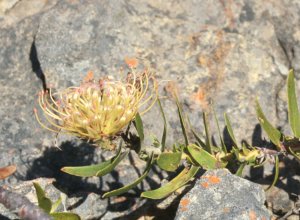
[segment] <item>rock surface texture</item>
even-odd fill
[[[223,112],[227,112],[231,120],[238,141],[244,140],[255,146],[265,144],[255,115],[254,100],[258,97],[264,111],[272,122],[288,131],[287,125],[285,81],[289,68],[295,68],[296,78],[300,79],[300,2],[296,0],[271,0],[267,1],[253,0],[182,1],[140,0],[81,1],[77,0],[34,0],[30,1],[12,0],[0,0],[0,122],[0,167],[15,163],[18,167],[17,174],[5,180],[4,184],[17,184],[21,181],[43,177],[56,179],[56,187],[69,195],[82,195],[75,198],[90,198],[87,193],[89,189],[96,197],[118,183],[123,185],[131,181],[142,172],[144,164],[137,162],[137,170],[133,169],[130,160],[124,162],[124,166],[108,177],[101,179],[86,179],[74,178],[60,173],[60,167],[93,164],[107,158],[99,149],[76,142],[70,137],[59,137],[55,145],[55,135],[43,130],[34,119],[33,109],[37,104],[37,95],[43,88],[52,87],[60,89],[79,84],[88,71],[93,71],[96,76],[114,75],[117,79],[120,68],[124,67],[124,57],[137,57],[140,61],[140,68],[147,66],[154,70],[160,85],[160,92],[169,127],[167,141],[168,146],[183,139],[172,93],[177,91],[193,126],[202,134],[203,129],[201,115],[202,110],[211,113],[211,104],[213,104],[222,129],[224,128]],[[146,125],[145,131],[148,137],[154,134],[160,137],[162,132],[162,120],[157,120],[160,110],[156,106],[142,118]],[[117,212],[121,215],[122,206],[114,206],[106,209],[104,213],[83,216],[84,219],[101,217],[105,219],[114,218],[113,214]],[[145,187],[158,187],[164,176],[153,171]],[[287,175],[288,183],[293,183],[293,188],[300,190],[299,169]],[[99,199],[83,200],[92,202],[86,206],[79,202],[76,209],[91,207],[100,208],[105,201]],[[140,187],[133,196],[131,207],[138,203],[143,204],[137,197]],[[142,212],[142,205],[134,207]],[[130,213],[134,209],[124,208]],[[216,131],[212,123],[212,131]],[[53,147],[58,146],[63,150]]]
[[[206,219],[241,220],[247,220],[262,219],[266,220],[271,218],[271,217],[268,211],[264,206],[265,198],[264,191],[261,186],[231,174],[228,170],[224,169],[220,170],[206,171],[195,183],[194,187],[182,198],[176,215],[176,220],[182,220],[187,219],[191,220]]]

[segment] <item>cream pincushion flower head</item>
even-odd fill
[[[101,140],[111,137],[117,136],[130,121],[134,119],[137,113],[143,114],[151,108],[155,102],[157,97],[157,84],[152,74],[146,70],[141,73],[136,73],[135,69],[131,67],[131,71],[123,82],[110,79],[108,77],[100,79],[99,81],[94,80],[92,73],[89,73],[83,83],[78,87],[71,87],[57,93],[47,92],[41,92],[38,99],[40,108],[43,110],[45,118],[48,123],[42,122],[35,109],[35,114],[39,123],[45,128],[56,133],[62,131],[76,136],[80,138],[95,142]]]

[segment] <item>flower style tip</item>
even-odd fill
[[[117,136],[130,121],[134,119],[137,113],[144,114],[153,106],[157,99],[158,94],[157,83],[153,75],[147,71],[137,74],[133,68],[124,81],[125,82],[112,80],[107,77],[103,78],[98,81],[94,80],[92,72],[89,72],[79,87],[70,87],[62,91],[53,94],[51,88],[48,92],[40,91],[38,100],[40,108],[42,109],[46,123],[42,122],[36,110],[34,112],[39,123],[43,127],[51,131],[56,132],[62,131],[76,136],[80,138],[95,142],[101,140],[111,137]]]

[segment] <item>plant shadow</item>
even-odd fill
[[[118,169],[119,164],[110,174],[103,177],[89,179],[70,175],[60,171],[63,166],[82,166],[96,164],[107,159],[106,154],[98,154],[95,147],[85,143],[78,144],[68,141],[62,143],[59,148],[52,147],[45,149],[42,156],[34,160],[28,170],[24,179],[31,180],[41,177],[54,178],[55,182],[53,184],[56,188],[71,197],[79,197],[78,202],[72,205],[71,209],[78,207],[87,199],[88,194],[92,192],[99,195],[103,195],[104,193],[124,186],[124,177],[122,169]],[[149,174],[141,184],[123,195],[104,200],[101,200],[106,203],[106,211],[100,215],[104,216],[106,212],[121,212],[125,214],[115,219],[135,219],[149,214],[156,219],[164,218],[165,219],[174,219],[180,200],[189,189],[193,186],[193,182],[179,195],[165,208],[160,208],[160,204],[165,200],[159,200],[153,201],[139,198],[141,193],[146,190],[159,188],[163,179],[166,179],[166,173],[162,172],[157,166],[153,166]],[[276,186],[283,189],[290,194],[293,193],[299,194],[300,184],[298,180],[293,177],[300,174],[296,167],[299,166],[298,162],[288,157],[285,157],[280,160],[286,165],[280,169],[280,178]],[[248,173],[245,178],[260,184],[272,184],[272,176],[265,176],[265,168],[263,166],[259,168],[254,168],[250,167]],[[253,130],[251,146],[274,149],[273,143],[267,141],[262,138],[262,129],[258,123]],[[137,176],[141,176],[143,171],[140,166],[136,166],[133,150],[126,159]],[[234,145],[225,127],[223,131],[224,142],[229,149]],[[172,179],[179,172],[169,173],[168,179]],[[133,177],[129,175],[126,183],[134,181]],[[198,176],[201,176],[201,172],[199,172]]]
[[[190,188],[191,190],[195,184],[196,180],[202,176],[205,172],[205,170],[201,169],[195,176],[194,180],[190,181],[184,189],[178,194],[175,192],[170,200],[169,197],[163,199],[155,200],[148,199],[143,205],[136,209],[132,212],[126,215],[121,216],[113,219],[116,220],[139,219],[145,218],[145,216],[151,216],[151,219],[156,220],[164,219],[167,220],[171,220],[175,219],[177,210],[181,200],[184,196],[185,194],[189,192]],[[167,179],[171,179],[175,177],[180,172],[176,172],[167,177],[169,178]],[[160,186],[156,187],[157,188]]]
[[[277,187],[283,190],[288,193],[291,200],[296,201],[294,195],[300,195],[300,182],[298,178],[296,178],[300,176],[300,170],[296,168],[300,166],[299,161],[290,155],[279,155],[279,162],[280,160],[279,169],[279,176],[278,180],[275,185]],[[248,175],[244,176],[244,178],[256,183],[267,186],[271,185],[274,179],[275,171],[275,162],[274,158],[268,158],[267,163],[263,166],[257,167],[255,168],[250,166]],[[252,139],[252,146],[263,149],[270,150],[276,150],[276,146],[272,142],[264,140],[262,134],[262,129],[260,125],[261,124],[257,124],[253,130]]]
[[[98,195],[102,195],[106,192],[122,187],[129,182],[135,181],[131,175],[125,175],[121,172],[124,172],[121,163],[110,173],[102,177],[83,178],[76,176],[70,175],[61,171],[61,168],[68,166],[83,166],[101,163],[103,161],[115,155],[111,152],[96,152],[96,147],[86,143],[77,144],[71,141],[67,141],[60,144],[59,148],[55,147],[46,148],[43,153],[43,155],[32,162],[30,164],[26,174],[22,179],[25,180],[33,180],[42,177],[55,179],[53,185],[60,191],[66,194],[70,198],[74,197],[78,198],[77,202],[68,208],[74,209],[84,203],[90,193],[94,193]],[[160,183],[164,176],[160,170],[153,166],[149,176],[139,185],[128,192],[112,199],[101,199],[103,203],[106,203],[106,211],[115,212],[123,212],[137,205],[140,195],[140,193],[150,188],[152,189],[159,187]],[[141,176],[143,170],[135,164],[133,155],[131,150],[127,159],[134,175],[135,172],[137,176]],[[121,168],[117,169],[119,165]]]
[[[69,196],[77,192],[82,191],[97,192],[101,191],[101,183],[99,187],[96,184],[88,182],[87,178],[83,178],[75,176],[70,175],[61,171],[60,171],[62,167],[67,166],[82,166],[94,164],[95,160],[94,155],[95,147],[88,145],[90,144],[82,143],[77,145],[69,141],[65,141],[67,142],[63,142],[59,148],[55,147],[46,148],[41,157],[34,160],[28,170],[25,177],[26,180],[32,180],[40,177],[53,178],[55,179],[54,185],[55,187]]]

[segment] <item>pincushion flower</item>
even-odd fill
[[[105,138],[117,136],[130,121],[134,119],[137,113],[143,114],[151,108],[157,99],[157,84],[155,79],[152,74],[147,71],[140,73],[136,73],[135,69],[131,68],[132,71],[128,74],[124,82],[109,79],[109,77],[103,78],[98,81],[94,80],[92,72],[90,73],[79,87],[71,87],[59,92],[53,94],[51,90],[48,92],[41,92],[38,99],[39,105],[43,112],[47,123],[43,122],[38,115],[37,110],[35,110],[35,114],[38,121],[44,128],[54,132],[58,132],[62,131],[90,141],[96,142]]]

